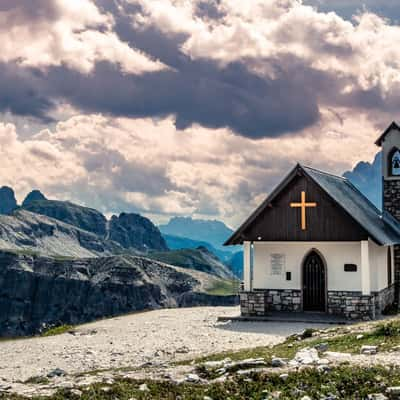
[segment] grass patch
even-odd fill
[[[74,327],[71,325],[61,325],[59,326],[50,328],[44,331],[41,335],[43,337],[58,335],[74,330]]]
[[[347,332],[346,328],[324,331],[322,337],[317,331],[310,329],[306,329],[301,335],[295,335],[290,337],[282,343],[272,346],[267,347],[263,346],[235,351],[228,351],[214,354],[196,359],[194,363],[199,364],[206,361],[218,361],[226,358],[230,358],[235,361],[251,358],[264,358],[267,362],[271,361],[272,357],[289,358],[293,358],[297,351],[305,347],[314,347],[322,343],[328,343],[328,351],[346,352],[353,354],[359,354],[363,345],[374,345],[378,346],[380,352],[392,350],[395,346],[400,346],[400,320],[394,320],[387,322],[378,324],[372,327],[370,331],[365,332],[361,332],[354,326],[354,332]],[[181,365],[190,364],[194,360],[188,360],[177,363]],[[361,338],[358,336],[362,334]]]
[[[210,295],[223,296],[236,295],[238,292],[239,286],[239,282],[236,280],[216,280],[212,282],[212,284],[207,288],[206,289],[206,293]]]
[[[234,376],[232,380],[222,383],[214,383],[206,385],[194,384],[175,384],[170,382],[156,381],[141,381],[121,379],[110,385],[99,383],[82,389],[81,396],[74,394],[68,389],[63,389],[46,399],[51,400],[59,400],[63,399],[72,400],[109,400],[113,399],[126,400],[132,399],[143,400],[153,399],[166,400],[178,399],[185,400],[199,400],[207,396],[215,400],[243,400],[252,399],[261,400],[276,392],[281,392],[280,399],[293,400],[307,395],[313,399],[319,399],[332,394],[338,399],[365,399],[371,393],[384,393],[387,387],[400,385],[400,369],[379,367],[367,368],[344,366],[334,369],[327,373],[321,373],[313,369],[290,373],[286,380],[282,380],[278,374],[260,374],[254,373],[247,376]],[[6,394],[0,394],[0,399],[15,400],[21,400],[25,397]],[[139,385],[145,382],[148,387],[149,391],[139,391]],[[45,397],[33,397],[32,400],[41,400]]]

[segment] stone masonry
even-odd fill
[[[301,290],[292,290],[288,289],[282,290],[261,290],[255,290],[251,292],[241,292],[240,295],[241,315],[246,316],[261,316],[270,311],[290,311],[292,312],[301,311]]]
[[[374,308],[374,296],[370,295],[362,295],[362,293],[357,291],[328,291],[328,296],[327,313],[334,315],[341,315],[348,319],[360,319],[365,320],[374,318],[375,314]]]
[[[342,316],[348,319],[361,320],[365,320],[374,319],[382,313],[386,307],[393,303],[395,296],[395,284],[379,292],[375,292],[370,295],[364,295],[360,292],[356,291],[328,291],[327,312],[329,314]],[[263,316],[272,311],[277,311],[298,312],[302,311],[302,305],[301,290],[272,290],[272,289],[260,290],[262,289],[249,292],[240,292],[240,298],[241,314],[244,316]]]

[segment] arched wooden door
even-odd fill
[[[303,311],[326,311],[326,272],[324,262],[317,252],[311,251],[304,260],[302,273],[303,279]]]

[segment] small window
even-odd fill
[[[291,272],[287,271],[286,274],[286,279],[287,281],[291,281]]]
[[[389,245],[387,252],[387,275],[388,285],[389,287],[392,283],[392,262],[391,249]]]
[[[399,149],[394,149],[390,152],[389,157],[389,175],[392,176],[400,176],[400,153]]]
[[[357,272],[357,265],[355,264],[344,264],[344,271],[347,272]]]

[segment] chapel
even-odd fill
[[[310,312],[337,315],[350,319],[374,319],[390,308],[398,306],[400,274],[400,128],[394,121],[382,134],[375,143],[382,149],[382,211],[375,207],[348,179],[299,164],[295,166],[262,203],[227,241],[225,245],[244,245],[244,268],[243,287],[240,293],[241,316],[265,316],[272,312]]]

